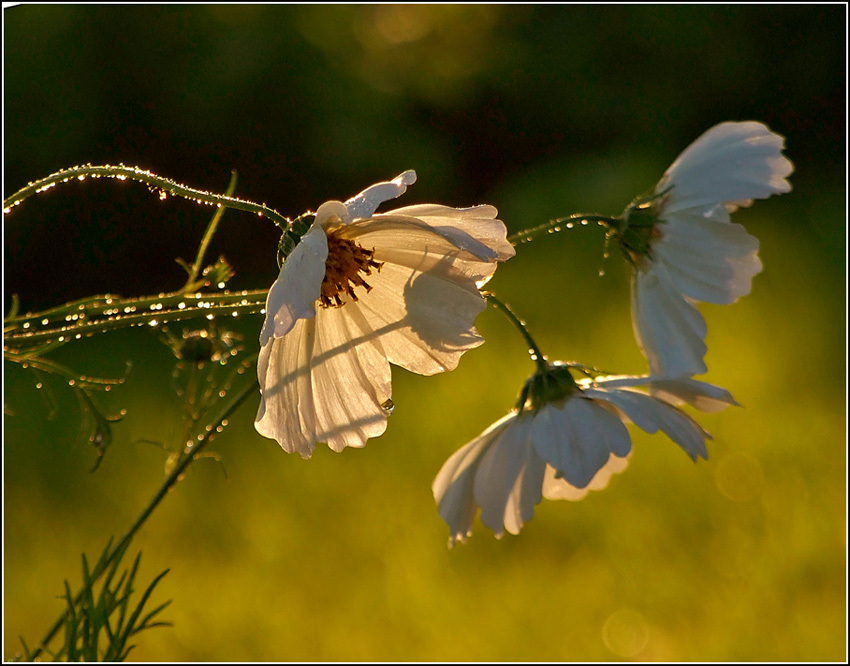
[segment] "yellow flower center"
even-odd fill
[[[340,294],[347,294],[354,301],[358,300],[354,291],[354,287],[364,287],[368,293],[372,288],[360,275],[371,275],[373,269],[380,270],[382,263],[373,261],[374,250],[367,250],[351,240],[338,237],[335,232],[330,232],[327,237],[328,247],[328,256],[326,262],[326,272],[321,287],[321,295],[319,300],[321,307],[340,307],[345,303]]]

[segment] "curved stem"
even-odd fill
[[[58,184],[76,179],[83,180],[87,177],[106,177],[143,182],[160,191],[160,196],[164,198],[168,194],[179,196],[199,202],[245,211],[268,217],[282,229],[288,228],[290,220],[276,211],[261,204],[191,188],[137,167],[129,167],[122,165],[105,165],[99,166],[83,165],[64,169],[28,185],[4,200],[4,214],[8,214],[15,207],[31,196],[49,189]]]
[[[500,300],[491,292],[486,292],[481,295],[503,313],[520,332],[528,345],[528,351],[531,358],[536,363],[538,370],[545,371],[548,366],[546,359],[525,326],[525,322],[518,318],[508,305]]]
[[[268,290],[247,291],[206,294],[199,293],[187,294],[179,292],[148,297],[123,299],[108,295],[94,297],[42,312],[8,319],[4,323],[4,349],[22,348],[45,340],[63,343],[99,332],[134,326],[146,325],[153,326],[170,321],[179,321],[202,317],[210,319],[219,316],[228,316],[259,313],[264,309]]]
[[[508,236],[507,240],[514,245],[521,243],[529,242],[541,233],[546,232],[559,231],[561,225],[571,228],[576,224],[586,225],[590,222],[596,222],[601,225],[607,227],[616,226],[617,220],[608,216],[593,214],[574,214],[569,216],[552,220],[541,225],[524,230]]]
[[[180,291],[182,293],[193,291],[198,288],[195,284],[202,267],[203,259],[206,252],[223,214],[225,207],[219,207],[216,211],[206,229],[199,246],[195,261],[189,270],[189,276],[187,282]],[[235,190],[237,181],[237,173],[234,169],[231,174],[231,178],[224,196],[231,197]]]
[[[73,605],[76,606],[91,587],[111,565],[117,554],[121,553],[164,497],[179,480],[181,476],[212,438],[217,429],[258,387],[258,382],[254,381],[246,386],[229,401],[212,423],[212,428],[198,436],[191,446],[185,446],[183,455],[156,492],[153,497],[110,553],[100,561],[90,575],[90,585],[80,590],[73,600]],[[69,611],[65,611],[52,626],[33,652],[30,657],[35,661],[64,624]]]

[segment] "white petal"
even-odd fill
[[[383,215],[379,215],[369,220],[362,220],[341,230],[339,235],[355,240],[365,248],[374,248],[378,254],[383,255],[382,261],[390,261],[412,268],[422,269],[424,254],[431,264],[450,256],[452,267],[457,273],[477,282],[488,279],[495,271],[498,265],[497,252],[492,252],[493,256],[482,258],[472,251],[458,246],[453,239],[446,237],[418,218],[398,215],[394,212]]]
[[[346,207],[342,202],[336,201],[329,201],[322,204],[316,212],[313,226],[320,226],[326,230],[347,222],[348,215],[348,211]]]
[[[470,252],[480,259],[490,261],[505,261],[515,255],[515,249],[506,239],[507,231],[503,221],[496,219],[497,210],[494,206],[484,205],[461,209],[457,209],[435,204],[424,204],[399,208],[388,215],[413,217],[420,220],[460,249]]]
[[[661,378],[659,379],[652,379],[649,383],[651,394],[672,404],[677,405],[687,403],[706,413],[714,413],[722,410],[731,405],[739,405],[728,390],[698,380],[687,378],[673,379]]]
[[[315,337],[315,319],[299,319],[286,337],[272,339],[261,347],[257,367],[261,396],[261,400],[255,423],[256,430],[263,436],[275,439],[287,453],[298,452],[305,460],[311,456],[315,445],[315,433],[316,429],[310,366]]]
[[[383,434],[389,412],[382,406],[390,397],[390,369],[377,336],[355,308],[321,308],[314,320],[299,320],[287,337],[273,340],[261,349],[258,371],[262,398],[255,425],[260,434],[277,440],[287,452],[298,451],[305,459],[310,457],[316,441],[326,442],[337,452],[347,446],[362,447],[368,438]]]
[[[612,476],[623,471],[628,466],[629,456],[621,457],[611,455],[606,463],[596,474],[588,485],[584,488],[580,489],[570,484],[564,479],[557,476],[557,471],[547,464],[543,485],[543,495],[546,499],[555,500],[561,500],[578,501],[584,498],[591,490],[598,491],[607,487]]]
[[[523,524],[533,517],[534,506],[542,500],[542,484],[546,464],[537,454],[530,440],[533,417],[525,416],[516,420],[497,437],[485,452],[475,476],[474,487],[475,500],[481,508],[481,521],[499,536],[506,530],[513,534],[518,534]]]
[[[486,303],[474,287],[457,283],[436,272],[419,273],[387,262],[373,283],[374,290],[360,299],[360,306],[366,315],[374,321],[382,336],[382,343],[391,362],[415,373],[429,375],[454,369],[463,353],[482,344],[484,340],[474,327],[475,317],[486,308]]]
[[[391,181],[379,183],[371,186],[359,194],[344,203],[347,210],[347,216],[342,219],[347,223],[351,223],[354,219],[371,217],[383,202],[402,196],[408,187],[416,182],[416,172],[409,169]]]
[[[753,277],[761,271],[762,265],[757,255],[760,242],[740,225],[727,222],[720,222],[690,213],[680,213],[667,219],[665,224],[658,226],[663,236],[652,244],[653,261],[664,263],[671,278],[682,293],[695,300],[721,304],[730,304],[750,292]]]
[[[314,222],[310,229],[302,238],[284,262],[278,277],[269,290],[266,303],[266,316],[260,336],[260,345],[266,345],[271,338],[281,338],[289,333],[298,319],[315,317],[315,303],[321,294],[321,286],[325,273],[325,263],[328,253],[327,238],[322,227]]]
[[[687,403],[706,413],[714,413],[722,410],[729,406],[739,404],[727,390],[709,383],[690,378],[673,378],[650,376],[614,375],[592,379],[581,379],[577,382],[582,389],[594,388],[609,389],[647,387],[652,395],[676,406]]]
[[[704,342],[706,331],[705,321],[695,306],[676,290],[663,263],[654,262],[635,271],[632,278],[631,290],[632,294],[631,303],[633,330],[640,349],[649,362],[651,373],[670,377],[689,376],[704,373],[707,369],[703,359],[707,349]]]
[[[439,514],[451,529],[450,546],[457,540],[464,541],[471,534],[473,522],[478,506],[475,502],[474,491],[475,476],[483,456],[492,442],[501,436],[502,432],[512,424],[516,417],[516,413],[512,413],[493,424],[484,433],[457,451],[446,461],[432,484],[432,490],[439,509]]]
[[[455,368],[463,352],[484,343],[474,326],[475,317],[487,307],[475,284],[475,279],[484,273],[495,269],[496,263],[481,262],[468,253],[453,248],[447,240],[425,227],[400,227],[394,222],[371,220],[350,225],[340,232],[357,240],[365,248],[375,247],[374,259],[383,263],[382,268],[366,278],[372,289],[367,293],[358,293],[358,306],[380,334],[389,361],[413,372],[429,375]]]
[[[390,397],[390,368],[378,336],[356,308],[323,308],[317,315],[317,329],[316,352],[311,365],[317,430],[315,439],[326,443],[336,452],[348,446],[360,448],[365,445],[367,439],[381,435],[386,430],[389,411],[382,406]]]
[[[561,404],[551,403],[544,406],[534,416],[533,442],[537,453],[569,483],[578,488],[585,488],[605,464],[612,453],[620,457],[626,456],[631,451],[631,443],[628,431],[619,418],[582,395],[575,395]]]
[[[708,457],[704,439],[711,437],[692,418],[677,408],[663,401],[640,392],[626,389],[586,389],[585,395],[612,403],[623,412],[638,427],[651,434],[661,430],[684,449],[692,459],[696,460],[697,456]]]
[[[782,153],[785,138],[772,132],[763,124],[751,121],[722,123],[710,129],[688,146],[667,171],[655,191],[661,192],[672,186],[664,212],[669,214],[688,209],[709,207],[719,203],[745,205],[747,200],[767,198],[773,194],[789,192],[792,188],[786,179],[793,171],[793,165]]]

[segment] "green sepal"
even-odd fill
[[[631,264],[636,265],[642,257],[647,256],[651,258],[651,245],[656,225],[664,222],[660,217],[660,205],[671,187],[661,192],[650,191],[635,198],[626,208],[621,218],[617,220],[618,224],[609,232]]]
[[[307,212],[294,219],[283,232],[278,245],[277,258],[279,268],[310,228],[315,217],[315,213]]]
[[[521,413],[525,411],[537,411],[548,403],[561,401],[581,390],[576,383],[567,365],[558,362],[554,363],[549,362],[544,369],[540,369],[526,381],[520,393],[516,408]]]

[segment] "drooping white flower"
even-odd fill
[[[753,277],[763,269],[758,254],[759,242],[740,225],[730,222],[730,213],[757,200],[792,190],[787,178],[793,171],[793,165],[782,153],[785,139],[758,122],[723,122],[701,135],[670,166],[650,196],[639,198],[626,209],[620,227],[611,233],[627,253],[635,269],[632,278],[632,318],[635,337],[649,364],[651,374],[681,377],[704,373],[706,323],[694,304],[700,301],[727,305],[750,292]]]
[[[707,457],[705,440],[712,438],[697,422],[676,406],[686,402],[703,411],[713,412],[735,403],[728,391],[697,380],[623,376],[578,380],[565,398],[550,399],[526,409],[512,411],[450,457],[435,478],[432,488],[441,515],[451,529],[450,544],[469,537],[477,509],[481,509],[481,521],[499,537],[506,531],[517,535],[523,524],[533,517],[534,508],[543,498],[579,500],[590,490],[600,490],[606,487],[611,477],[626,467],[631,450],[631,440],[625,424],[633,423],[648,433],[664,432],[694,460]],[[566,367],[554,365],[547,382],[551,387],[555,375]],[[653,390],[653,396],[643,392],[641,388]]]
[[[362,447],[368,438],[383,434],[392,408],[390,362],[419,374],[430,375],[455,368],[462,353],[484,343],[474,326],[475,317],[487,306],[478,289],[492,276],[499,262],[514,256],[514,249],[506,239],[506,230],[492,205],[458,209],[432,204],[408,206],[386,213],[374,213],[383,202],[399,196],[417,179],[414,171],[407,171],[392,181],[376,184],[344,203],[332,200],[320,206],[310,227],[285,260],[268,296],[258,364],[258,375],[262,399],[254,425],[260,434],[277,440],[285,450],[309,459],[317,441],[326,442],[336,452],[347,446]]]

